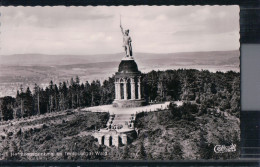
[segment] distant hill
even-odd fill
[[[91,63],[100,62],[106,60],[115,60],[120,58],[118,57],[122,57],[122,54],[117,53],[119,54],[105,55],[55,55],[35,54],[20,54],[0,56],[0,64],[3,65],[67,65],[72,64],[87,63]]]
[[[162,64],[166,63],[167,64],[173,65],[193,64],[196,65],[229,65],[239,64],[239,50],[233,51],[221,51],[199,52],[191,52],[171,53],[165,54],[143,53],[134,53],[135,59],[143,64],[147,63],[153,65]],[[124,53],[117,53],[113,54],[109,54],[89,55],[55,55],[33,54],[26,54],[4,55],[0,56],[0,65],[62,65],[81,64],[85,64],[103,62],[118,62],[123,58]]]

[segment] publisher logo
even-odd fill
[[[233,152],[237,151],[236,150],[236,144],[231,144],[230,146],[220,145],[216,145],[214,148],[214,152],[217,153]]]

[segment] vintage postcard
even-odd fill
[[[0,160],[178,160],[221,159],[238,159],[240,154],[240,80],[239,5],[224,6],[105,6],[67,7],[63,6],[45,7],[1,7],[0,94]]]

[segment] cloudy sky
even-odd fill
[[[204,51],[214,51],[235,50],[239,49],[239,6],[182,6],[178,7],[170,6],[152,6],[102,7],[0,7],[1,13],[1,54],[4,55],[34,53],[49,54],[74,54],[78,55],[116,53],[123,52],[122,43],[122,36],[119,26],[121,13],[122,23],[124,29],[130,29],[130,35],[133,41],[133,52],[163,53],[183,52]]]

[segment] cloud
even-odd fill
[[[28,20],[33,19],[33,21],[32,22],[27,22],[31,24],[32,25],[40,27],[50,27],[63,26],[69,23],[71,24],[80,21],[110,19],[113,17],[110,13],[106,14],[99,12],[96,11],[94,7],[90,7],[86,8],[82,7],[71,7],[75,9],[73,9],[66,7],[18,7],[11,9],[9,9],[10,7],[4,9],[4,13],[5,19],[9,19],[9,22],[26,23]],[[25,19],[26,20],[21,20],[21,19]]]
[[[119,20],[121,14],[123,29],[130,29],[130,35],[133,40],[133,46],[134,52],[148,52],[161,53],[191,51],[232,50],[239,49],[239,6],[139,6],[133,6],[105,7],[107,6],[93,7],[88,7],[1,7],[2,14],[1,21],[2,26],[1,29],[1,54],[7,55],[12,54],[34,53],[51,54],[108,54],[112,53],[123,52],[122,43],[122,37],[119,26]]]

